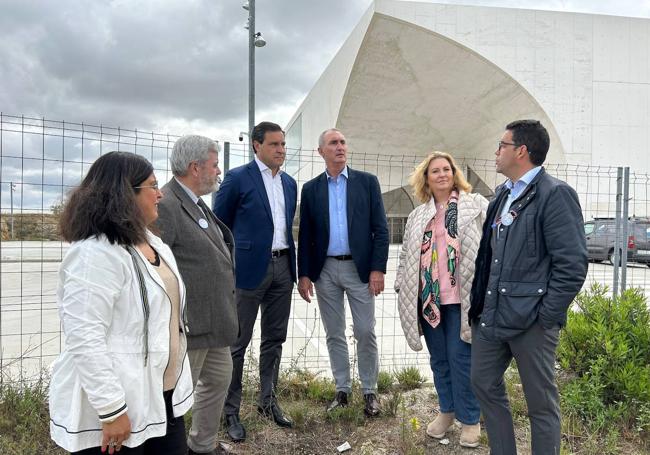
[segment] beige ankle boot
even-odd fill
[[[448,429],[453,425],[455,416],[453,412],[449,413],[444,413],[440,412],[435,419],[435,420],[429,423],[426,431],[427,435],[433,438],[440,439],[444,437]]]
[[[460,446],[474,448],[479,446],[480,433],[481,433],[480,427],[480,423],[473,425],[462,425],[460,439]]]

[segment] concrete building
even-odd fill
[[[636,171],[648,173],[650,165],[650,19],[503,8],[449,5],[393,0],[375,0],[290,120],[287,129],[288,146],[297,150],[289,159],[287,170],[304,178],[321,168],[298,164],[318,158],[312,155],[320,132],[332,125],[344,131],[349,142],[352,160],[356,167],[367,168],[379,176],[389,206],[393,198],[395,214],[409,213],[412,201],[403,199],[408,192],[401,188],[414,163],[431,150],[445,150],[460,158],[492,161],[498,138],[509,121],[518,118],[538,118],[549,128],[552,146],[547,162],[608,166],[632,166]],[[489,195],[495,179],[491,167],[473,168],[466,168],[478,190]],[[373,155],[369,163],[358,157]]]

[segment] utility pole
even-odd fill
[[[265,47],[266,42],[262,37],[260,32],[255,32],[255,0],[248,0],[241,6],[249,12],[248,19],[246,27],[249,32],[249,46],[248,50],[249,68],[249,98],[248,109],[249,157],[252,161],[255,155],[252,144],[252,141],[250,136],[255,125],[255,47]]]

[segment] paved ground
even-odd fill
[[[0,364],[3,374],[19,375],[21,370],[25,376],[30,377],[40,370],[48,366],[60,351],[62,344],[55,295],[58,265],[67,248],[59,242],[0,242]],[[387,370],[397,369],[409,365],[418,365],[427,379],[430,375],[426,351],[415,353],[408,348],[401,329],[396,303],[396,296],[392,289],[397,263],[399,245],[392,245],[386,278],[387,291],[376,300],[377,333],[380,344],[381,368]],[[306,303],[294,292],[292,315],[289,325],[288,339],[284,346],[284,367],[292,365],[329,372],[329,365],[324,330],[320,322],[316,302]],[[641,287],[650,296],[650,267],[632,263],[628,268],[628,287]],[[613,268],[606,264],[590,264],[586,287],[597,281],[611,286]],[[251,369],[256,370],[255,356],[259,349],[259,335],[256,331],[252,345]],[[351,357],[354,351],[350,315],[348,311],[348,335]]]

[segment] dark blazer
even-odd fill
[[[498,339],[507,339],[515,336],[527,329],[538,320],[544,328],[565,324],[567,310],[584,283],[588,265],[582,213],[576,191],[567,184],[549,175],[543,168],[510,207],[519,213],[513,223],[500,232],[503,240],[497,243],[494,249],[492,240],[493,230],[492,225],[508,193],[504,184],[497,188],[495,197],[489,204],[477,258],[471,294],[470,322],[476,323],[479,316],[483,334],[489,338]]]
[[[380,271],[385,273],[388,255],[389,239],[387,221],[378,180],[376,176],[365,172],[353,170],[348,167],[347,196],[347,205],[348,239],[353,259],[362,282],[368,283],[370,271]],[[325,172],[304,184],[301,194],[299,239],[298,250],[298,276],[307,276],[314,282],[318,280],[326,259],[329,240],[329,200],[327,175]]]
[[[239,332],[237,310],[235,300],[235,290],[233,254],[233,237],[228,227],[207,210],[210,219],[207,230],[199,226],[198,221],[206,216],[174,178],[161,189],[164,195],[158,206],[159,217],[156,224],[161,232],[161,239],[172,249],[187,289],[185,322],[187,326],[188,349],[200,349],[231,346],[236,340]]]
[[[270,261],[274,227],[271,209],[261,173],[258,164],[254,161],[231,170],[227,173],[213,202],[214,213],[233,231],[235,243],[236,275],[237,288],[255,289],[262,283]],[[295,180],[283,171],[281,175],[285,204],[286,227],[290,252],[291,275],[294,281],[296,280],[296,256],[292,230],[293,219],[295,215],[297,195],[297,186]]]

